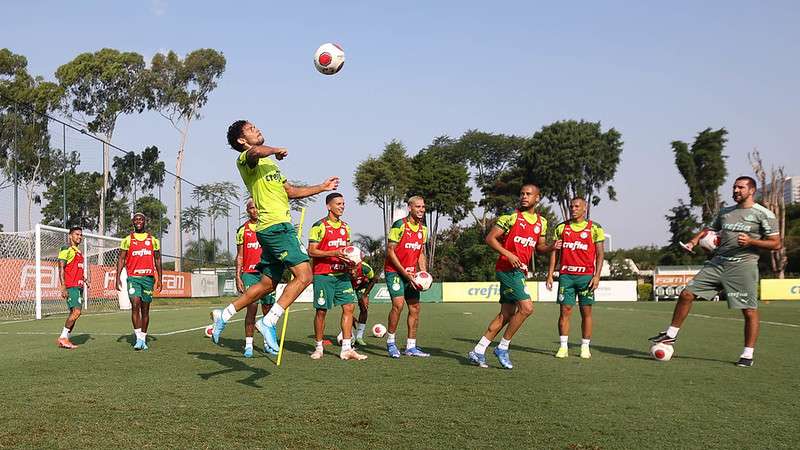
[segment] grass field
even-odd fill
[[[793,350],[800,334],[800,303],[762,304],[762,330],[752,370],[733,366],[743,344],[741,315],[719,303],[698,303],[681,332],[674,359],[666,364],[649,359],[646,338],[667,326],[674,303],[597,304],[592,360],[580,360],[574,347],[568,360],[555,359],[557,305],[543,303],[511,343],[514,371],[501,370],[492,355],[489,370],[468,365],[464,357],[498,308],[495,304],[423,304],[419,346],[432,353],[431,359],[387,359],[382,339],[368,338],[368,361],[340,361],[334,345],[321,361],[310,361],[312,316],[309,304],[297,304],[291,313],[285,358],[280,368],[260,351],[255,359],[242,358],[243,323],[231,323],[223,335],[222,346],[215,346],[196,329],[208,323],[209,303],[158,303],[153,307],[148,352],[133,352],[127,313],[85,315],[81,318],[72,339],[82,347],[72,351],[57,349],[54,342],[65,318],[0,324],[0,399],[0,447],[119,448],[466,448],[489,447],[524,448],[787,448],[800,446],[800,356]],[[372,305],[370,323],[386,323],[387,305]],[[579,343],[577,316],[573,317],[572,342]],[[335,320],[329,320],[328,335],[335,335]],[[404,344],[405,334],[401,327],[398,342]]]

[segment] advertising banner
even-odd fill
[[[442,300],[445,302],[499,302],[500,297],[499,282],[448,282],[443,284],[442,289]],[[537,282],[530,281],[525,284],[527,290],[533,300],[537,299],[538,292]]]
[[[766,279],[760,281],[761,295],[760,294],[761,300],[800,300],[800,279]]]

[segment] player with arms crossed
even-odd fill
[[[342,306],[341,325],[343,335],[340,353],[340,358],[344,360],[365,360],[368,356],[357,353],[352,347],[352,331],[354,306],[356,299],[349,275],[349,264],[345,258],[344,249],[349,245],[351,232],[349,225],[341,219],[345,206],[344,197],[339,193],[330,193],[326,198],[327,216],[314,224],[310,230],[308,250],[313,262],[314,306],[316,310],[314,321],[315,351],[309,356],[313,359],[320,359],[323,355],[323,340],[327,311],[336,306]]]
[[[366,346],[363,336],[365,330],[368,317],[369,295],[377,280],[374,271],[370,265],[363,261],[360,263],[352,266],[349,272],[353,289],[358,300],[359,314],[356,325],[356,331],[355,342],[361,346]],[[337,337],[337,341],[341,342],[343,338],[343,333],[341,330]]]
[[[668,329],[651,338],[653,343],[675,344],[679,330],[690,311],[693,301],[698,297],[709,300],[725,290],[729,308],[742,310],[744,318],[744,349],[735,365],[743,367],[752,367],[754,348],[759,333],[758,290],[759,273],[758,268],[759,250],[778,250],[781,246],[776,217],[771,211],[755,202],[754,197],[757,190],[756,182],[752,177],[743,176],[736,179],[733,188],[733,199],[737,205],[721,208],[710,229],[719,233],[719,245],[711,257],[681,293],[674,310],[671,324]],[[686,244],[686,250],[691,251],[697,246],[703,232],[701,231]]]
[[[560,263],[557,301],[560,306],[560,313],[558,323],[560,346],[555,356],[559,358],[568,358],[568,339],[572,309],[576,304],[577,297],[581,315],[581,326],[582,336],[580,357],[588,359],[592,356],[589,347],[591,339],[593,323],[592,316],[592,306],[595,302],[594,293],[600,283],[600,275],[604,259],[604,231],[600,225],[586,218],[587,201],[580,197],[575,197],[570,202],[571,219],[558,225],[555,230],[556,250],[560,249]],[[547,290],[552,290],[557,256],[555,251],[551,253],[546,284]]]
[[[258,211],[252,199],[248,199],[246,205],[246,211],[249,217],[248,221],[238,228],[236,236],[237,253],[236,258],[236,284],[237,290],[241,295],[252,285],[259,283],[261,275],[257,268],[261,258],[262,250],[256,236],[255,227],[258,217]],[[262,297],[259,302],[255,302],[247,306],[245,322],[245,345],[244,356],[249,358],[253,356],[253,339],[258,306],[260,302],[263,315],[266,315],[271,307],[275,302],[275,294],[273,292]],[[277,354],[267,344],[265,338],[264,351],[273,354]]]
[[[132,308],[132,320],[136,341],[133,348],[137,350],[147,350],[146,337],[149,324],[149,310],[153,297],[153,293],[161,290],[161,279],[162,271],[160,245],[160,241],[145,231],[146,217],[143,213],[139,212],[133,215],[132,220],[134,232],[121,241],[116,273],[116,289],[121,291],[121,272],[124,267],[127,272],[127,291],[131,300]]]
[[[392,304],[388,318],[387,349],[390,358],[400,358],[400,352],[396,345],[395,336],[404,304],[408,304],[407,328],[408,332],[406,348],[404,353],[406,356],[427,357],[431,356],[417,347],[416,340],[420,311],[420,290],[414,281],[416,270],[427,271],[427,261],[424,249],[427,238],[427,228],[423,223],[425,211],[425,203],[423,197],[413,196],[407,202],[409,212],[406,218],[395,221],[390,229],[384,270]]]
[[[529,183],[521,186],[518,209],[511,214],[501,215],[486,237],[485,242],[500,255],[495,266],[497,279],[500,283],[500,312],[490,323],[486,331],[472,351],[468,353],[469,360],[480,367],[486,368],[485,351],[499,332],[506,326],[506,331],[494,352],[503,368],[513,369],[509,354],[510,341],[525,321],[533,312],[533,303],[525,283],[529,265],[535,251],[550,252],[555,247],[546,245],[547,220],[535,212],[535,207],[541,197],[539,187]]]
[[[58,255],[59,278],[61,282],[62,298],[66,300],[69,310],[69,314],[57,343],[59,348],[73,349],[79,347],[70,341],[70,335],[77,321],[81,314],[83,294],[83,286],[86,281],[84,269],[84,258],[79,247],[83,238],[81,226],[69,228],[68,239],[70,245],[61,248]]]
[[[339,177],[331,177],[321,184],[312,186],[295,186],[290,184],[270,156],[280,160],[288,156],[288,149],[263,145],[265,141],[260,130],[251,123],[244,120],[235,121],[227,130],[227,139],[230,146],[239,153],[236,165],[258,212],[258,218],[255,228],[257,238],[262,250],[261,260],[257,266],[262,275],[260,281],[249,288],[235,301],[227,306],[215,321],[212,333],[212,341],[219,344],[219,337],[226,324],[236,312],[274,291],[288,267],[293,277],[287,284],[281,296],[264,317],[256,322],[256,326],[264,337],[268,346],[275,352],[280,351],[275,325],[285,311],[312,282],[312,271],[307,252],[303,247],[291,223],[289,199],[303,198],[327,191],[335,190],[339,183]]]

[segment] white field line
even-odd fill
[[[704,314],[689,313],[689,316],[703,318],[707,319],[724,320],[742,322],[744,322],[744,319],[740,318],[711,316]],[[761,320],[760,323],[763,324],[787,327],[796,328],[800,328],[800,325],[796,324]],[[636,312],[642,312],[642,309],[626,308],[608,307],[604,309],[619,311]],[[649,312],[659,314],[672,314],[672,312],[652,311],[647,311]]]
[[[204,329],[208,324],[202,326],[161,333],[148,333],[152,336],[167,336],[180,334]],[[55,331],[52,332],[48,331],[8,332],[4,332],[0,331],[0,335],[59,335],[59,332]],[[76,334],[89,334],[95,336],[120,336],[120,333],[98,333],[87,331],[80,331]],[[312,308],[301,308],[299,309],[291,309],[290,312],[293,313],[306,311],[310,311]],[[159,310],[164,311],[184,310],[189,308],[175,308],[177,309]],[[240,322],[245,319],[235,319],[228,322],[229,323]]]
[[[151,312],[180,311],[195,309],[204,309],[202,308],[214,309],[213,307],[205,306],[196,306],[194,307],[189,306],[185,307],[172,308],[160,309],[151,309]],[[125,310],[105,312],[99,312],[95,313],[90,310],[86,315],[93,317],[110,315],[121,314],[130,314],[130,310]],[[36,319],[23,319],[21,320],[13,320],[0,322],[0,325],[23,323],[38,320]],[[67,315],[66,313],[60,313],[43,317],[41,320],[55,320],[53,319],[63,320],[63,317]]]

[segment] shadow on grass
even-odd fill
[[[202,373],[197,373],[202,380],[207,380],[213,377],[241,372],[245,373],[250,372],[250,375],[243,379],[237,380],[237,382],[255,388],[263,388],[257,382],[271,373],[262,368],[256,367],[252,367],[243,361],[244,357],[240,355],[236,357],[228,355],[202,352],[189,352],[188,354],[193,356],[200,360],[215,362],[226,368],[214,372]]]
[[[509,348],[510,351],[520,351],[551,356],[554,354],[553,350],[530,347],[526,347],[512,344]],[[456,338],[452,338],[453,340],[470,344],[464,351],[464,357],[466,361],[466,353],[470,351],[474,347],[477,342],[477,339]],[[497,343],[494,341],[490,348],[494,348]]]
[[[135,338],[133,334],[127,334],[119,336],[116,341],[119,343],[126,343],[132,346],[135,344]],[[156,342],[160,339],[157,336],[148,335],[146,339],[148,343],[149,342]]]
[[[89,340],[93,340],[95,338],[92,338],[90,334],[81,334],[79,335],[75,335],[70,337],[70,341],[74,344],[78,345],[82,345],[89,341]]]

